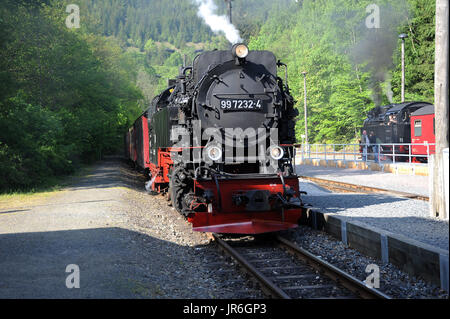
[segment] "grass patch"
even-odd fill
[[[73,174],[65,176],[53,177],[47,179],[44,184],[33,188],[22,190],[13,191],[6,193],[0,194],[0,209],[11,208],[35,204],[47,198],[53,194],[74,183],[78,180],[88,175],[92,172],[94,165],[81,165]]]

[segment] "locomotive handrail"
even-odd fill
[[[299,144],[295,145],[297,150],[297,157],[299,154],[302,160],[307,159],[340,160],[349,160],[367,162],[391,162],[395,164],[397,162],[406,162],[410,163],[427,162],[430,155],[434,153],[434,149],[435,143],[382,143],[372,144],[350,143],[348,144]],[[416,151],[412,147],[423,147],[427,150]]]

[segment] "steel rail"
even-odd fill
[[[429,201],[429,197],[423,195],[410,193],[391,190],[373,187],[342,182],[338,181],[323,179],[314,177],[306,176],[298,176],[300,178],[314,182],[326,188],[328,187],[342,190],[347,191],[370,193],[380,193],[398,196],[400,197],[425,201]]]
[[[279,236],[274,237],[279,247],[292,254],[310,267],[352,292],[356,296],[363,299],[392,299],[389,296],[375,289],[365,285],[363,282],[323,260],[319,258],[288,240]],[[216,234],[213,233],[212,236],[221,249],[239,263],[243,270],[251,275],[260,285],[263,291],[274,298],[283,299],[291,299],[291,297],[281,288],[276,285],[273,281],[263,274],[243,256],[223,240]]]
[[[224,250],[227,254],[231,256],[243,267],[245,271],[251,274],[258,282],[261,286],[262,290],[273,297],[279,299],[291,299],[288,295],[264,275],[248,262],[245,258],[229,245],[215,234],[212,235],[218,244],[220,248]]]
[[[389,296],[370,287],[366,286],[363,282],[321,259],[320,259],[304,249],[296,245],[283,237],[277,236],[280,246],[286,249],[305,262],[309,265],[349,290],[358,296],[363,299],[392,299]]]

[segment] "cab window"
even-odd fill
[[[414,123],[414,134],[416,137],[420,137],[422,134],[422,121],[420,120],[415,120]]]

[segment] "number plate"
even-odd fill
[[[221,99],[220,102],[220,107],[224,112],[239,111],[263,111],[263,101],[260,99]]]

